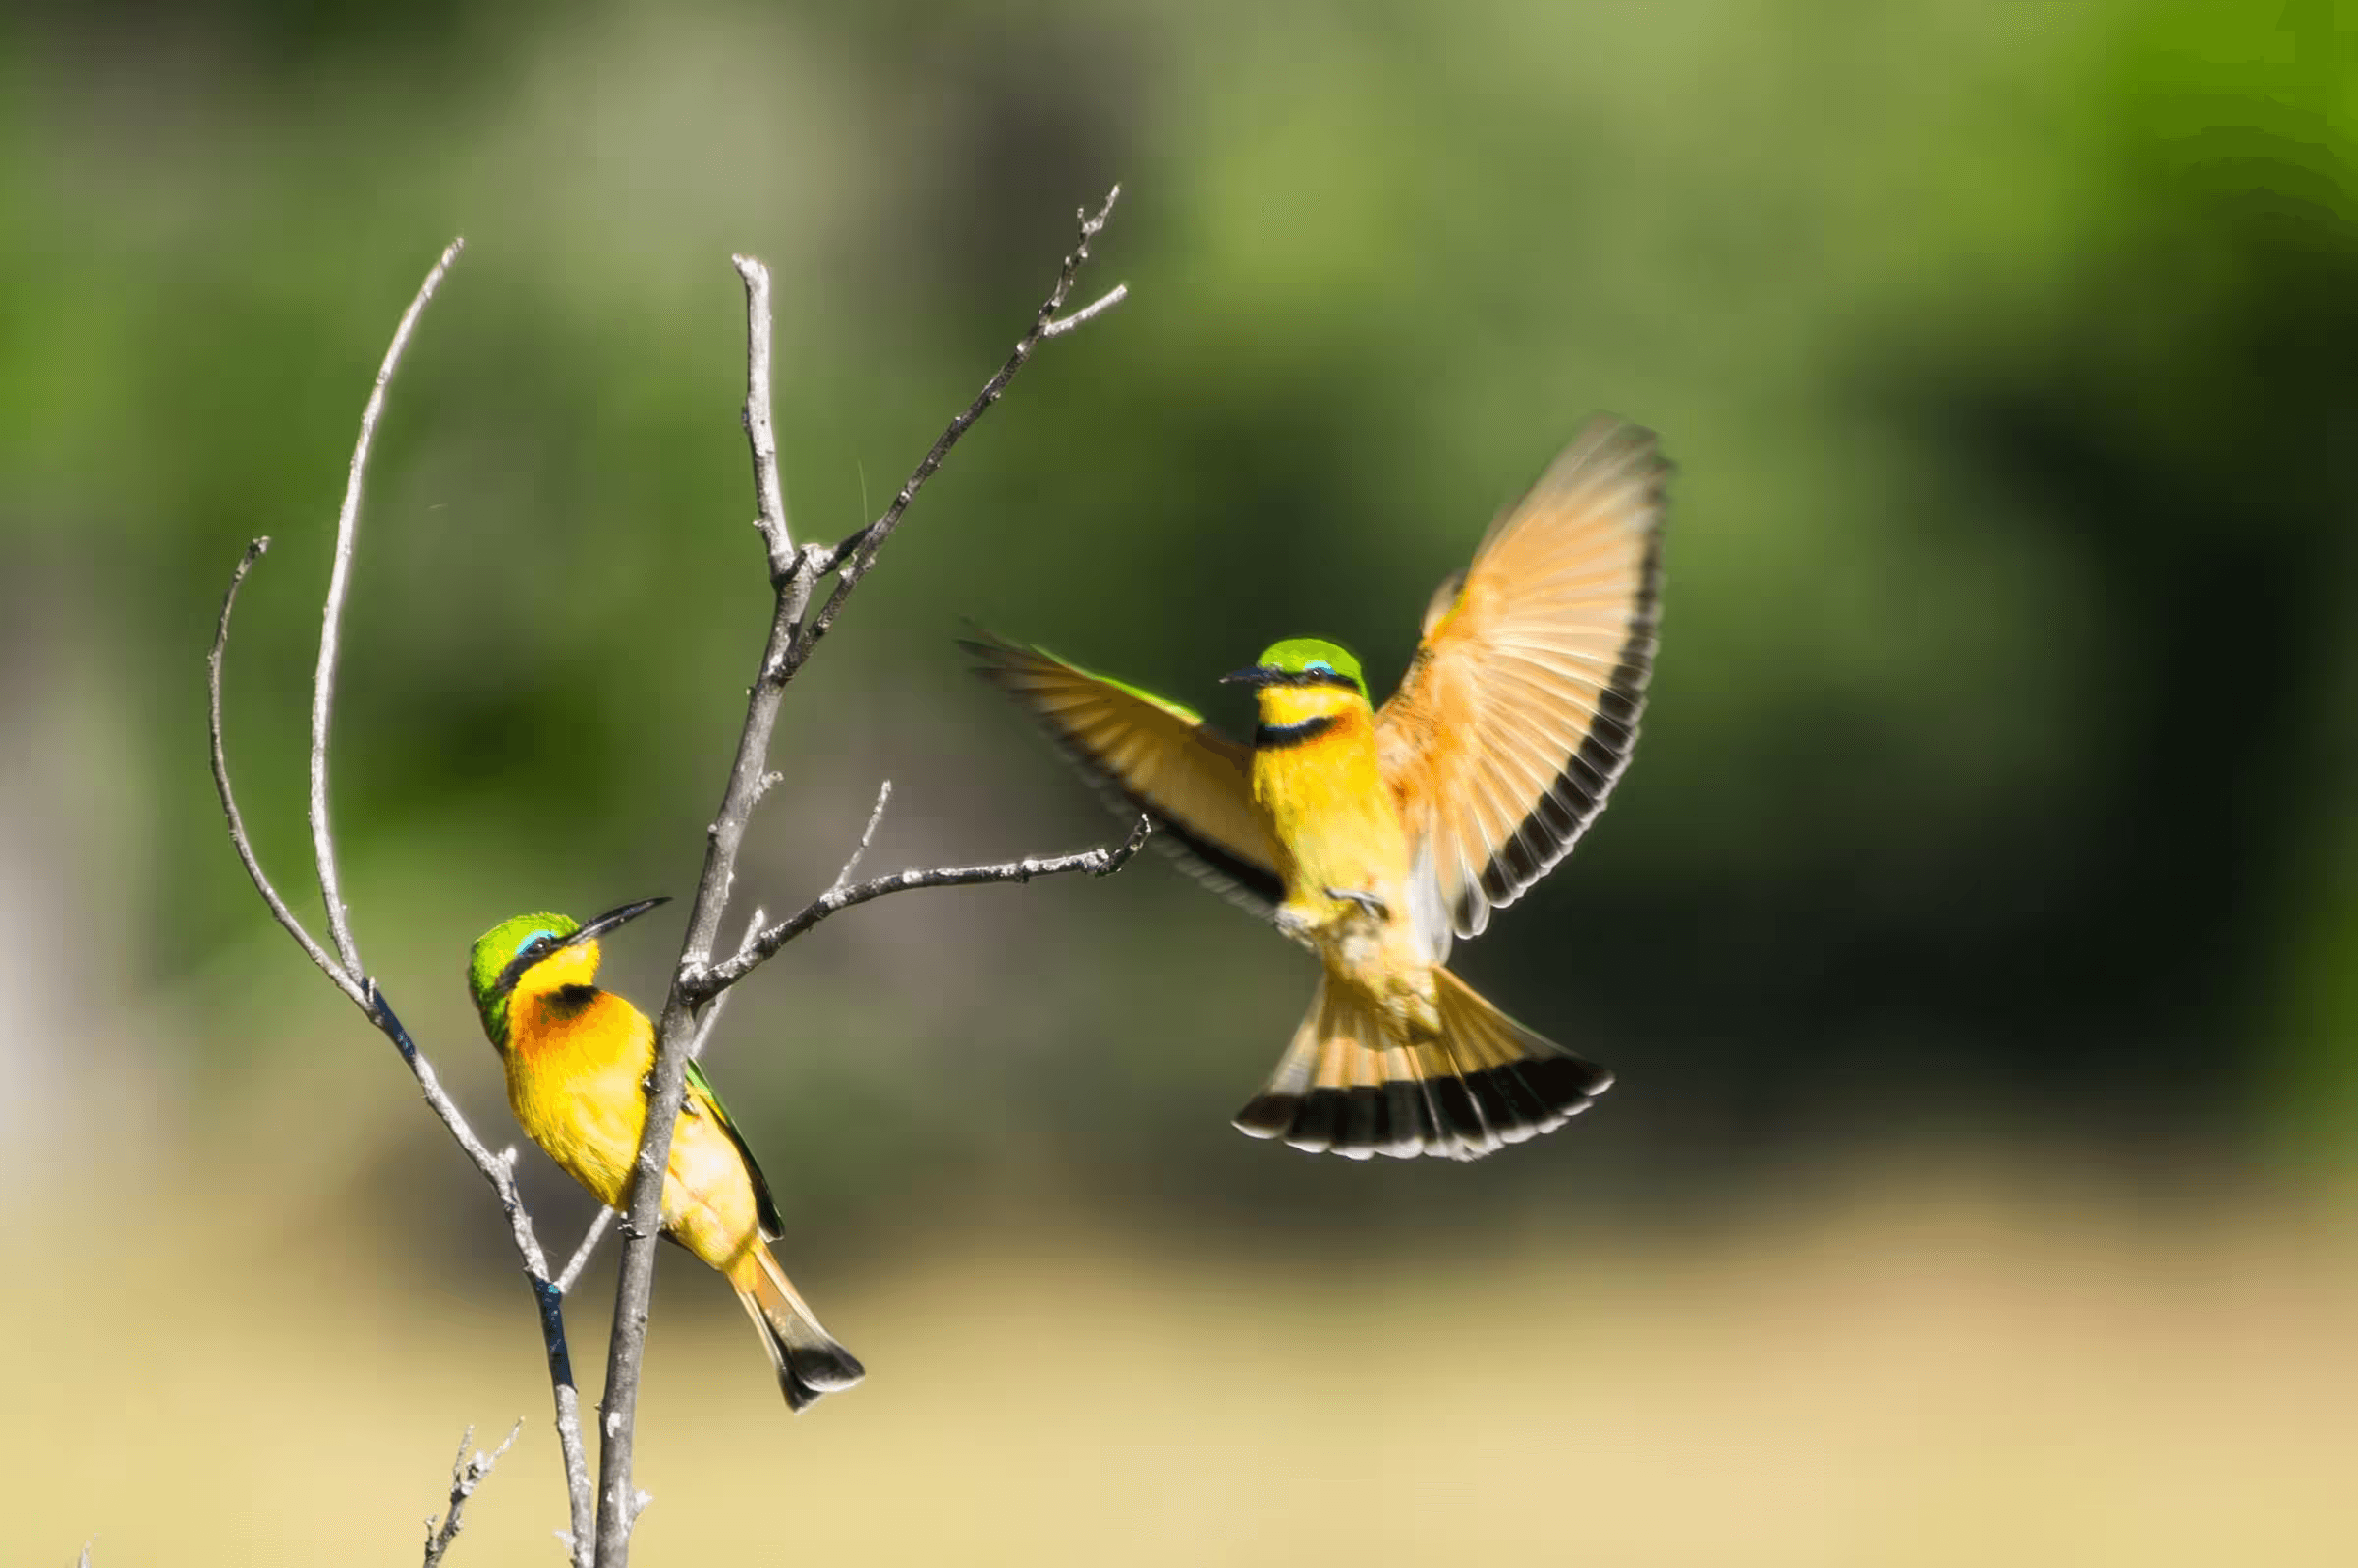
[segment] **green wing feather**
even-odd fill
[[[687,1113],[708,1117],[726,1134],[742,1157],[753,1186],[758,1217],[764,1240],[777,1240],[783,1233],[783,1226],[766,1180],[752,1152],[700,1065],[692,1060],[687,1065],[687,1093],[682,1106]]]
[[[1233,901],[1265,917],[1284,896],[1273,842],[1251,802],[1249,749],[1213,729],[1192,710],[1149,692],[1066,662],[1045,650],[1029,648],[985,635],[963,641],[961,646],[977,659],[977,672],[1032,709],[1057,747],[1125,813],[1142,811],[1164,825],[1149,842],[1178,860],[1184,868]]]

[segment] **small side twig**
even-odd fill
[[[701,1060],[726,1007],[728,997],[724,994],[714,998],[710,1006],[704,1009],[696,1033],[690,1042],[688,1053],[690,1060]],[[740,956],[750,952],[753,944],[766,918],[766,911],[758,905],[740,939],[738,950]]]
[[[1114,288],[1088,306],[1049,321],[1041,330],[1041,338],[1054,338],[1076,329],[1122,303],[1127,297],[1127,284],[1117,284]]]
[[[566,1266],[554,1282],[554,1289],[559,1296],[567,1295],[578,1281],[616,1215],[613,1209],[601,1206],[588,1227],[583,1239]]]
[[[258,862],[233,794],[226,762],[222,707],[223,666],[236,599],[246,578],[272,543],[267,535],[252,539],[236,567],[226,589],[208,661],[209,729],[211,768],[232,844],[253,883],[276,921],[339,989],[365,1013],[371,1008],[371,999],[347,970],[310,935],[277,892]]]
[[[454,1459],[447,1514],[438,1522],[430,1515],[426,1521],[423,1568],[436,1568],[461,1529],[464,1505],[516,1440],[524,1422],[519,1418],[504,1440],[488,1454],[478,1451],[469,1454],[475,1432],[472,1426],[465,1430]]]
[[[865,828],[851,853],[828,889],[829,893],[839,892],[845,887],[873,840],[889,803],[893,786],[888,778],[881,782],[875,803]],[[754,940],[754,930],[749,930],[747,940]],[[757,917],[755,930],[760,924]]]

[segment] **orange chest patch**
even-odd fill
[[[506,1073],[510,1106],[524,1130],[573,1176],[610,1205],[619,1196],[645,1122],[644,1080],[653,1061],[652,1027],[635,1007],[609,994],[595,991],[578,1003],[558,991],[516,998],[512,1006]]]

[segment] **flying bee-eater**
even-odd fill
[[[646,1083],[655,1061],[651,1021],[625,999],[595,986],[600,937],[667,900],[658,897],[622,906],[583,924],[555,913],[529,913],[500,922],[473,944],[469,982],[488,1038],[503,1062],[510,1106],[525,1131],[572,1177],[609,1208],[622,1209],[645,1123]],[[662,1233],[726,1277],[760,1335],[788,1404],[795,1410],[861,1381],[864,1367],[823,1329],[765,1245],[783,1231],[771,1194],[747,1145],[700,1067],[692,1061],[667,1165],[661,1209]]]
[[[1454,936],[1474,936],[1570,851],[1629,763],[1656,644],[1667,468],[1650,432],[1604,418],[1592,422],[1526,495],[1492,522],[1470,564],[1434,593],[1404,681],[1379,710],[1372,705],[1359,660],[1334,643],[1282,640],[1227,680],[1256,690],[1259,723],[1250,747],[1233,741],[1179,704],[1040,651],[994,640],[966,642],[983,676],[1028,703],[1059,746],[1126,811],[1157,818],[1160,843],[1202,879],[1264,916],[1322,960],[1320,986],[1272,1076],[1234,1120],[1244,1133],[1348,1156],[1473,1158],[1559,1126],[1611,1085],[1612,1074],[1547,1040],[1484,1001],[1444,967]]]

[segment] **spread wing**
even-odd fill
[[[780,1239],[785,1229],[762,1172],[700,1065],[692,1059],[687,1065],[687,1089],[682,1107],[683,1114],[710,1118],[735,1146],[746,1166],[756,1200],[758,1217],[764,1240]]]
[[[1442,585],[1428,611],[1423,638],[1402,685],[1377,715],[1381,764],[1400,806],[1417,861],[1411,899],[1435,959],[1446,954],[1451,932],[1470,937],[1562,859],[1600,811],[1630,758],[1656,643],[1667,467],[1651,432],[1606,418],[1592,422],[1522,500],[1490,526],[1468,570]]]
[[[1146,812],[1163,827],[1150,841],[1173,854],[1190,873],[1248,909],[1266,917],[1284,897],[1274,846],[1250,798],[1250,752],[1178,704],[1065,662],[1047,653],[986,637],[960,643],[979,662],[977,672],[1029,706],[1067,756],[1099,787],[1119,812]]]

